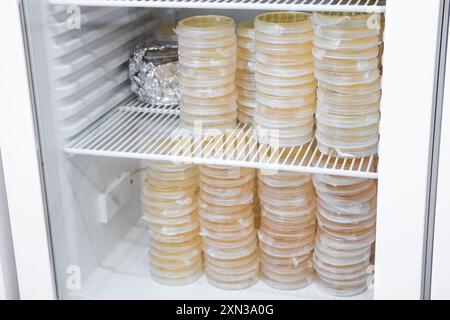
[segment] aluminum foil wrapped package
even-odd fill
[[[178,46],[177,42],[169,41],[162,41],[160,42],[145,42],[137,47],[131,54],[129,65],[129,70],[131,82],[131,90],[137,94],[140,101],[155,105],[172,105],[179,104],[180,98],[180,88],[178,78]]]

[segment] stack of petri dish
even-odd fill
[[[261,264],[261,277],[266,284],[274,288],[284,290],[294,290],[303,288],[314,281],[313,253],[316,230],[316,207],[314,189],[310,175],[299,174],[290,172],[280,172],[273,175],[265,175],[259,174],[259,190],[261,202],[261,226],[258,232]]]
[[[376,216],[376,205],[377,187],[375,181],[360,178],[338,177],[323,175],[316,175],[313,180],[317,195],[317,209],[318,229],[316,239],[316,245],[314,253],[314,262],[318,285],[327,293],[337,296],[352,296],[362,293],[367,289],[370,273],[370,260],[372,245],[375,240]]]
[[[254,182],[255,170],[251,169],[210,166],[200,166],[200,177],[199,212],[201,223],[201,233],[203,241],[203,248],[205,259],[205,271],[208,281],[212,285],[222,289],[231,290],[243,289],[251,286],[258,281],[259,265],[259,259],[257,251],[257,237],[254,223],[253,206]]]
[[[316,118],[317,122],[316,136],[319,150],[327,155],[359,158],[372,155],[377,153],[379,136],[378,128],[380,116],[379,105],[381,93],[379,46],[381,42],[380,29],[370,24],[374,14],[350,13],[314,13],[312,18],[314,30],[313,51],[314,58],[315,74],[318,81]]]
[[[179,78],[181,90],[181,99],[180,106],[182,127],[193,133],[208,135],[223,134],[225,130],[235,128],[237,117],[237,93],[235,85],[235,77],[237,65],[237,47],[234,21],[230,18],[222,16],[206,15],[208,16],[197,16],[186,18],[180,21],[176,29],[179,46]]]
[[[253,209],[255,221],[255,225],[256,229],[260,229],[261,219],[261,204],[259,196],[259,180],[258,175],[256,169],[255,171],[255,175],[254,190],[253,205]]]
[[[240,24],[237,29],[237,43],[238,47],[237,56],[237,60],[238,70],[236,76],[236,83],[239,95],[238,102],[238,120],[243,123],[253,123],[253,115],[256,108],[256,100],[255,63],[256,63],[255,56],[255,40],[254,21],[245,21]]]
[[[168,285],[185,285],[195,281],[203,274],[203,263],[201,241],[199,234],[200,230],[197,208],[198,178],[198,167],[193,165],[176,164],[169,162],[151,162],[144,182],[141,196],[144,213],[144,219],[148,222],[150,238],[150,247],[149,254],[152,277],[158,282]]]
[[[256,125],[256,134],[259,142],[277,147],[288,147],[299,146],[310,142],[314,135],[314,114],[316,107],[316,81],[314,75],[312,52],[312,26],[309,14],[293,12],[277,12],[275,13],[267,13],[257,16],[255,22],[256,70],[255,77],[257,90],[256,95],[257,106],[254,116],[254,121]]]

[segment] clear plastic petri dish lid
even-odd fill
[[[212,67],[200,68],[193,68],[185,66],[179,66],[179,73],[183,76],[188,77],[209,78],[214,79],[231,75],[235,73],[237,69],[237,65],[227,65],[229,66],[218,67],[210,68]]]
[[[227,96],[232,94],[236,92],[235,82],[232,82],[226,85],[217,87],[205,87],[201,88],[189,87],[185,85],[181,85],[180,90],[182,95],[196,98],[219,98]]]
[[[262,114],[258,105],[254,113],[254,118],[257,125],[267,129],[268,128],[276,130],[277,129],[279,130],[289,128],[296,131],[304,131],[309,132],[314,125],[314,119],[313,115],[306,116],[294,118],[285,118],[277,117],[271,118],[270,116],[266,116],[266,114]]]
[[[251,91],[255,91],[256,89],[256,82],[254,79],[250,81],[242,79],[237,78],[235,81],[238,91],[243,90]]]
[[[344,40],[346,39],[337,39],[323,38],[317,35],[313,38],[313,45],[317,48],[328,50],[365,50],[377,47],[381,42],[379,35],[366,38],[354,39]]]
[[[315,174],[315,179],[323,183],[325,183],[334,186],[345,186],[349,185],[358,184],[368,179],[364,178],[339,176],[323,174],[317,174],[316,176]],[[345,167],[347,168],[349,167],[348,163]]]
[[[347,232],[362,229],[366,229],[374,227],[376,223],[376,217],[374,216],[366,220],[362,221],[355,222],[350,220],[346,223],[341,222],[343,221],[335,222],[328,219],[321,213],[317,216],[317,221],[318,225],[324,229],[329,229],[331,230]],[[320,208],[318,208],[319,212],[320,212]]]
[[[323,59],[330,59],[353,60],[370,60],[375,59],[379,57],[379,48],[377,47],[369,49],[363,50],[330,50],[322,49],[315,47],[312,49],[313,57],[320,60]]]
[[[151,268],[158,270],[161,275],[161,271],[164,270],[167,272],[166,277],[172,276],[173,277],[180,277],[182,272],[188,272],[198,268],[198,264],[202,264],[202,255],[200,250],[200,254],[194,257],[185,260],[181,260],[173,259],[175,260],[165,259],[160,259],[153,256],[149,253],[149,260]]]
[[[192,214],[188,214],[183,216],[171,218],[158,216],[146,213],[141,219],[144,221],[152,224],[163,225],[173,226],[186,224],[190,223],[195,219]]]
[[[184,19],[179,22],[175,31],[177,35],[182,37],[184,36],[193,37],[212,38],[221,37],[229,35],[234,35],[236,27],[234,22],[231,18],[223,16],[213,15],[203,15],[201,16],[195,16],[189,17]]]
[[[255,62],[256,60],[256,53],[254,48],[250,49],[242,48],[243,47],[238,47],[237,54],[237,58],[241,60],[251,62]]]
[[[376,36],[380,36],[381,32],[380,29],[374,28],[369,28],[366,26],[358,28],[353,28],[330,26],[324,26],[314,25],[313,27],[314,35],[324,38],[336,40],[346,40],[361,39],[365,39]]]
[[[327,155],[332,156],[351,158],[360,158],[372,156],[377,154],[378,150],[378,142],[372,145],[367,145],[366,141],[363,143],[359,143],[353,142],[349,147],[349,144],[345,144],[338,142],[332,144],[328,141],[324,142],[325,141],[320,140],[321,136],[316,134],[317,142],[317,146],[320,152]]]
[[[341,277],[345,279],[345,277],[349,276],[351,280],[351,278],[355,278],[356,275],[360,276],[368,271],[369,266],[371,265],[369,261],[365,261],[361,263],[355,265],[341,266],[337,266],[329,264],[323,262],[314,255],[313,260],[316,271],[322,274],[326,274],[327,278],[331,278],[335,277],[337,278]]]
[[[255,52],[256,50],[256,45],[254,40],[253,39],[238,37],[237,40],[237,46],[240,48],[248,50],[251,52]]]
[[[266,265],[264,264],[261,265],[261,272],[265,277],[269,278],[274,281],[285,284],[293,283],[297,283],[303,281],[305,281],[314,275],[314,271],[312,267],[312,262],[311,267],[304,270],[300,272],[288,274],[284,272],[278,272],[271,269]]]
[[[192,185],[192,186],[180,188],[175,187],[171,188],[162,188],[153,185],[149,183],[144,183],[142,190],[142,194],[146,197],[150,199],[152,198],[156,198],[160,200],[173,201],[183,200],[188,198],[195,197],[195,193],[197,189],[197,183]]]
[[[265,210],[270,212],[273,215],[275,215],[281,218],[285,218],[287,219],[292,217],[293,218],[301,217],[310,215],[314,210],[316,206],[314,197],[303,206],[297,207],[281,207],[272,205],[264,201],[261,206],[261,211],[264,207]]]
[[[311,252],[298,256],[292,257],[288,257],[286,258],[273,256],[267,253],[262,250],[259,250],[259,254],[261,262],[267,265],[285,267],[296,267],[300,265],[300,266],[311,258],[312,255]]]
[[[258,257],[255,256],[254,258],[247,263],[241,263],[241,265],[230,267],[225,260],[224,266],[218,266],[210,261],[205,259],[205,267],[206,267],[210,270],[215,273],[222,274],[235,275],[239,275],[246,274],[250,272],[258,272],[260,267],[259,265],[259,261]]]
[[[202,254],[202,246],[198,246],[193,248],[193,249],[189,251],[173,252],[162,251],[154,247],[151,247],[151,251],[149,251],[149,257],[151,262],[160,266],[166,266],[173,265],[174,267],[181,266],[187,266],[192,265],[200,259]]]
[[[241,95],[240,93],[238,100],[238,108],[241,109],[239,110],[244,109],[248,111],[251,111],[247,109],[252,109],[254,112],[254,108],[255,110],[257,106],[257,103],[255,99],[252,99],[248,98],[244,95]],[[241,91],[240,92],[241,94]]]
[[[250,21],[245,21],[240,23],[237,28],[237,35],[240,37],[246,38],[253,39],[255,38],[254,21],[252,20],[248,20]]]
[[[331,104],[321,101],[317,102],[317,109],[319,112],[328,113],[338,114],[344,116],[361,116],[369,114],[373,114],[380,111],[380,104],[376,103],[367,105],[356,106],[350,105],[351,106],[345,105],[337,105]]]
[[[162,277],[159,277],[158,275],[151,273],[152,278],[157,282],[168,286],[183,286],[191,284],[197,281],[203,274],[203,268],[199,268],[195,273],[188,277],[179,278],[177,279],[170,279]]]
[[[200,199],[199,202],[199,214],[202,218],[212,222],[223,223],[231,222],[236,221],[240,219],[245,219],[251,212],[252,208],[248,205],[243,205],[232,207],[223,207],[211,205],[204,202]]]
[[[311,64],[291,65],[284,66],[278,65],[263,64],[262,62],[256,61],[255,71],[264,74],[271,75],[275,77],[282,77],[286,78],[295,77],[299,77],[314,73],[314,67],[312,63]]]
[[[225,269],[232,268],[241,268],[244,266],[248,266],[259,262],[258,250],[256,248],[253,252],[246,256],[233,259],[221,259],[215,258],[206,254],[204,257],[210,266],[214,266],[217,268]]]
[[[227,249],[207,245],[206,242],[202,244],[204,254],[216,259],[223,260],[233,260],[246,257],[252,254],[257,248],[257,241],[256,236],[253,242],[249,245],[242,247]]]
[[[235,56],[237,53],[237,48],[235,44],[232,44],[224,47],[202,48],[192,48],[188,46],[179,46],[178,51],[179,55],[181,56],[193,58],[225,58]]]
[[[208,49],[225,47],[232,46],[236,46],[237,39],[236,35],[228,35],[223,37],[213,38],[190,37],[180,36],[178,37],[178,41],[179,45],[183,47],[187,47],[199,49]]]
[[[186,103],[192,105],[198,105],[204,107],[210,107],[228,105],[233,104],[237,101],[238,97],[238,95],[237,91],[234,91],[230,93],[223,96],[213,97],[198,97],[182,96],[181,102]]]
[[[236,73],[236,79],[240,79],[242,80],[249,81],[250,82],[255,80],[255,76],[254,72],[250,72],[245,70],[238,70]]]
[[[255,41],[255,49],[257,53],[261,53],[269,55],[284,56],[295,56],[310,53],[313,48],[312,42],[301,43],[279,44],[272,44],[266,43],[259,41]]]
[[[334,257],[326,254],[321,251],[321,249],[316,246],[315,250],[314,251],[314,255],[321,261],[325,262],[325,263],[337,266],[343,266],[359,264],[364,262],[369,261],[370,253],[365,253],[361,255],[357,256],[349,257]]]
[[[164,265],[160,265],[154,264],[151,260],[150,263],[151,271],[157,275],[161,277],[168,278],[182,278],[187,277],[195,273],[198,269],[202,267],[203,263],[200,255],[199,258],[196,262],[191,265],[186,265],[182,267],[178,268],[171,268],[170,264],[169,266]]]
[[[282,137],[279,133],[275,134],[267,134],[266,130],[262,131],[260,127],[257,127],[256,134],[259,143],[272,146],[277,148],[292,147],[302,146],[311,142],[314,136],[314,132],[313,130],[305,135],[290,131],[282,134],[284,135]]]
[[[280,97],[294,97],[306,95],[310,95],[316,91],[317,85],[315,81],[313,82],[307,83],[303,85],[287,86],[281,85],[280,83],[272,82],[271,81],[269,85],[267,82],[262,82],[256,81],[256,88],[258,92],[262,92],[264,94]]]
[[[297,108],[315,103],[316,99],[316,94],[314,93],[308,95],[293,97],[276,97],[265,94],[261,92],[257,92],[255,96],[255,100],[262,105],[264,105],[273,108],[280,108],[284,109],[293,108]]]
[[[238,114],[238,120],[240,123],[247,124],[253,124],[254,122],[253,115],[248,114],[241,111],[239,111]]]
[[[313,31],[308,32],[291,34],[286,34],[281,36],[277,35],[269,34],[258,31],[255,34],[255,40],[262,43],[275,45],[296,44],[311,43],[313,39]]]
[[[252,60],[237,58],[237,62],[236,65],[238,70],[243,70],[251,72],[254,72],[255,70],[256,61]]]
[[[198,227],[198,228],[190,232],[185,233],[176,235],[165,235],[149,231],[149,234],[150,238],[156,241],[167,243],[183,243],[191,240],[199,236],[200,231],[200,227]]]
[[[256,238],[256,231],[254,231],[245,237],[241,237],[234,239],[229,239],[225,240],[221,239],[216,239],[208,237],[203,237],[202,239],[203,243],[209,247],[220,249],[228,250],[237,249],[250,246],[253,244]],[[214,232],[214,230],[207,229],[211,232]]]
[[[207,279],[208,283],[217,288],[224,290],[243,290],[251,287],[257,283],[259,279],[257,275],[254,276],[244,281],[230,282],[226,282],[217,280],[207,275]]]
[[[349,253],[356,250],[360,250],[360,254],[370,251],[370,247],[375,240],[375,228],[373,228],[369,231],[365,231],[358,236],[347,236],[344,238],[338,234],[338,236],[331,234],[327,231],[324,231],[320,225],[317,232],[316,243],[320,243],[324,246]],[[341,253],[344,257],[347,256]]]
[[[185,67],[197,69],[198,68],[210,68],[225,67],[235,65],[237,61],[237,56],[233,55],[229,57],[214,58],[206,57],[195,57],[181,56],[180,54],[179,60],[179,64],[181,68]]]
[[[269,210],[263,205],[261,208],[261,215],[268,223],[272,222],[280,224],[298,225],[310,222],[312,217],[315,216],[316,208],[313,199],[309,204],[302,208],[298,208],[298,215],[285,215],[283,211],[276,210]]]
[[[223,77],[211,78],[213,77],[200,77],[196,76],[192,77],[187,77],[183,75],[180,75],[179,78],[180,83],[189,87],[195,88],[214,87],[219,87],[227,85],[235,81],[235,74],[231,74]]]
[[[326,89],[319,86],[317,90],[317,95],[318,101],[322,101],[331,104],[342,105],[359,106],[378,103],[380,102],[381,95],[380,91],[368,94],[352,95],[343,94]]]
[[[251,168],[235,167],[228,166],[210,165],[201,165],[199,170],[202,174],[212,178],[223,179],[242,179],[243,183],[235,186],[240,186],[244,184],[246,185],[249,181],[249,176],[254,178],[256,175],[256,170]],[[219,188],[222,187],[218,185],[213,185]]]
[[[291,240],[289,239],[281,239],[275,238],[269,235],[262,230],[258,230],[258,237],[259,241],[269,246],[282,249],[290,249],[297,248],[304,245],[310,242],[311,237],[314,238],[315,234],[315,229],[309,228],[310,229],[305,229],[299,237]]]
[[[164,180],[179,181],[183,181],[189,179],[198,175],[198,171],[197,167],[193,166],[185,168],[179,170],[175,170],[167,169],[167,170],[159,168],[156,166],[150,166],[146,171],[146,175],[148,179],[146,183],[153,185],[158,186],[159,180],[157,184],[154,179]],[[181,183],[179,187],[184,187]],[[192,184],[187,184],[190,185]]]
[[[296,241],[298,245],[288,247],[286,243],[283,247],[281,239],[277,241],[272,244],[269,244],[263,241],[259,241],[259,248],[263,251],[272,256],[285,258],[290,257],[300,256],[308,253],[312,251],[314,247],[314,234],[308,238]],[[291,242],[290,244],[295,243],[296,242]]]
[[[261,269],[262,278],[265,283],[270,286],[278,289],[285,290],[291,289],[292,290],[297,290],[303,288],[308,285],[312,283],[314,278],[314,269],[310,268],[296,274],[287,274],[275,272],[271,270],[262,264]]]
[[[199,196],[202,200],[208,203],[218,206],[233,206],[238,205],[253,204],[253,191],[251,190],[241,192],[239,195],[232,197],[226,197],[213,195],[202,190],[201,189]]]
[[[274,85],[279,86],[300,86],[315,82],[315,77],[313,73],[307,74],[302,76],[292,77],[279,77],[257,72],[255,74],[255,81],[257,82]]]
[[[185,242],[177,243],[168,243],[162,242],[152,239],[150,239],[150,248],[155,248],[158,250],[165,252],[169,255],[172,253],[190,252],[191,251],[196,247],[200,247],[201,243],[201,239],[199,235]]]
[[[221,188],[223,187],[213,187],[204,183],[200,182],[200,187],[202,191],[210,195],[217,197],[222,197],[226,199],[239,197],[242,193],[245,193],[249,191],[252,192],[254,191],[254,187],[255,185],[254,181],[250,181],[246,184],[241,186],[235,187]]]
[[[316,136],[320,136],[324,141],[327,140],[340,141],[348,143],[360,142],[365,141],[371,141],[376,140],[379,134],[378,131],[378,125],[373,125],[368,127],[356,128],[338,128],[324,125],[319,122],[316,125]],[[333,138],[327,138],[331,136]],[[322,137],[326,137],[325,139]]]
[[[326,210],[333,213],[341,215],[359,216],[366,217],[372,214],[375,209],[376,211],[377,204],[377,200],[375,196],[364,204],[360,204],[355,206],[349,205],[345,207],[340,206],[335,204],[336,203],[331,203],[327,200],[323,200],[321,197],[317,197],[317,205]]]
[[[318,285],[319,289],[329,295],[339,297],[348,297],[355,296],[359,295],[363,293],[367,290],[367,283],[356,287],[339,287],[333,286],[327,283],[319,277],[316,277],[315,283]]]
[[[319,81],[318,84],[319,87],[324,89],[330,91],[342,94],[351,95],[362,95],[367,94],[376,93],[381,91],[381,77],[374,81],[374,82],[362,84],[349,86],[341,86]]]
[[[372,21],[372,20],[376,19],[380,20],[382,15],[375,13],[352,13],[330,12],[314,12],[311,19],[314,26],[321,27],[329,27],[352,28],[361,28],[368,27]]]
[[[237,111],[237,104],[235,103],[227,105],[207,106],[203,106],[195,104],[189,104],[181,101],[180,105],[180,109],[184,112],[189,115],[196,116],[213,116],[227,114]]]
[[[252,269],[245,272],[238,273],[228,272],[220,272],[207,264],[205,266],[205,274],[210,278],[212,278],[217,281],[224,282],[235,282],[246,281],[251,278],[257,276],[260,268],[258,264],[255,264]]]
[[[362,128],[369,127],[374,125],[378,125],[380,120],[380,112],[376,111],[373,113],[362,115],[342,115],[328,112],[324,112],[320,109],[317,109],[315,115],[317,122],[331,127],[340,128]]]
[[[255,31],[277,36],[281,36],[291,34],[296,34],[308,32],[312,31],[311,15],[306,13],[294,12],[272,12],[268,13],[265,13],[257,16],[255,20]]]
[[[373,59],[365,60],[351,60],[349,59],[345,60],[341,59],[325,58],[319,59],[314,57],[313,62],[316,69],[334,72],[360,72],[369,71],[379,67],[380,62],[378,57]]]
[[[197,229],[200,225],[198,218],[194,218],[189,221],[189,222],[181,224],[174,225],[164,224],[160,224],[149,222],[148,224],[149,230],[153,233],[158,233],[164,235],[173,236],[190,232]]]
[[[359,72],[352,72],[354,73],[347,72],[343,73],[326,71],[318,69],[315,72],[315,76],[318,80],[318,81],[330,84],[334,86],[355,86],[372,83],[376,81],[380,78],[380,72],[377,68],[369,71]]]
[[[307,173],[300,173],[285,171],[280,171],[274,173],[270,173],[266,174],[261,171],[258,171],[258,179],[262,181],[266,184],[273,187],[295,187],[302,186],[308,183],[312,183],[312,175]]]
[[[326,203],[327,205],[326,209],[333,208],[329,211],[335,211],[340,213],[359,214],[364,214],[371,213],[371,209],[373,208],[373,201],[376,197],[377,193],[377,187],[374,183],[370,188],[370,189],[362,193],[349,195],[333,195],[322,193],[318,193],[318,198],[322,200],[320,204]]]
[[[237,187],[245,185],[254,179],[254,173],[248,173],[240,174],[239,176],[235,177],[231,175],[225,176],[221,179],[215,176],[211,176],[204,173],[206,171],[200,172],[200,181],[211,186],[221,188],[233,187]],[[203,168],[200,170],[204,170]]]
[[[272,225],[265,223],[264,219],[261,219],[261,224],[260,229],[267,235],[272,238],[280,240],[290,240],[295,241],[304,239],[305,235],[310,233],[309,232],[316,227],[315,221],[311,221],[309,225],[304,225],[302,229],[300,228],[297,230],[292,231],[290,230],[283,230],[277,226],[276,228]]]
[[[305,288],[311,284],[313,283],[315,278],[314,273],[311,273],[310,277],[304,280],[296,282],[281,282],[275,281],[268,277],[263,273],[262,272],[261,277],[262,281],[268,286],[275,289],[282,290],[299,290]]]
[[[288,118],[291,119],[302,119],[312,117],[314,116],[316,109],[316,105],[314,104],[303,106],[296,108],[288,108],[284,109],[280,108],[273,108],[257,102],[257,106],[259,114],[267,118],[271,118],[283,120]]]
[[[253,221],[248,226],[243,225],[233,230],[227,229],[218,230],[218,229],[214,230],[208,229],[205,224],[202,225],[201,230],[201,235],[203,238],[207,238],[218,241],[223,241],[225,242],[230,241],[234,241],[237,239],[245,239],[253,234],[254,240],[256,237],[254,234],[255,229],[254,228],[254,221]]]
[[[337,186],[332,184],[329,184],[322,182],[322,178],[320,177],[313,176],[313,182],[315,187],[316,193],[320,194],[324,193],[325,194],[336,195],[340,196],[341,195],[352,195],[370,191],[373,187],[375,185],[375,181],[369,179],[360,181],[356,181],[352,184],[340,185]]]
[[[309,51],[303,54],[300,54],[285,56],[267,54],[260,52],[255,52],[255,59],[264,65],[268,65],[273,67],[276,66],[288,67],[289,66],[298,66],[312,64],[313,60],[313,57]]]
[[[340,213],[333,212],[324,208],[320,205],[317,206],[319,213],[328,220],[335,223],[340,224],[356,224],[363,223],[374,218],[376,215],[376,209],[374,208],[372,212],[368,213],[365,215],[343,214],[338,214]]]
[[[310,270],[313,268],[313,264],[312,255],[310,254],[304,257],[307,257],[302,261],[295,265],[291,263],[289,264],[281,264],[276,261],[276,263],[271,263],[268,261],[264,255],[264,259],[261,259],[261,265],[267,270],[275,274],[279,274],[287,276],[299,276]]]

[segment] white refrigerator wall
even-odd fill
[[[12,240],[10,223],[5,186],[4,181],[2,160],[0,151],[0,300],[14,300],[19,299],[19,294],[15,262],[14,252]]]
[[[441,134],[439,162],[438,182],[436,200],[436,212],[434,228],[433,257],[432,262],[431,285],[431,299],[441,300],[439,299],[450,299],[450,234],[449,230],[450,222],[450,198],[449,194],[450,188],[450,52],[447,50],[447,58],[445,74],[444,99],[443,104]]]
[[[147,22],[140,34],[134,32],[142,23],[127,28],[126,17],[117,20],[120,29],[108,28],[108,16],[120,17],[125,9],[97,8],[83,9],[85,27],[71,35],[65,28],[66,7],[49,8],[45,1],[26,1],[26,29],[32,68],[29,73],[33,89],[30,96],[18,6],[15,0],[5,0],[0,13],[0,24],[4,43],[9,50],[2,50],[0,62],[2,66],[1,87],[8,108],[0,108],[0,146],[4,153],[5,179],[9,200],[20,291],[22,298],[55,298],[56,294],[54,283],[55,278],[60,298],[77,297],[66,285],[74,265],[82,270],[82,285],[101,268],[109,269],[108,254],[127,233],[129,229],[139,225],[138,191],[132,202],[106,226],[98,223],[97,196],[123,172],[132,172],[140,167],[138,162],[76,156],[68,156],[62,152],[65,142],[127,96],[130,92],[123,77],[126,72],[126,58],[133,42],[122,42],[123,39],[133,39],[150,32],[154,25],[151,19],[144,18]],[[375,298],[406,298],[417,299],[421,297],[422,267],[424,239],[431,118],[433,108],[434,82],[440,0],[390,0],[387,5],[380,151],[375,292]],[[96,30],[102,30],[104,37],[111,36],[110,51],[107,42],[94,42],[98,35]],[[90,18],[104,16],[103,24],[89,24]],[[84,45],[95,51],[97,55],[84,54]],[[130,10],[131,23],[141,19]],[[149,8],[149,16],[158,16],[158,11]],[[56,279],[53,273],[53,261],[55,265]]]

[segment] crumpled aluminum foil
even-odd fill
[[[169,41],[162,41],[160,42],[146,42],[138,46],[131,54],[129,64],[129,71],[131,82],[131,90],[137,94],[140,101],[154,105],[174,105],[179,104],[180,98],[180,87],[178,79],[178,46],[177,42]]]

